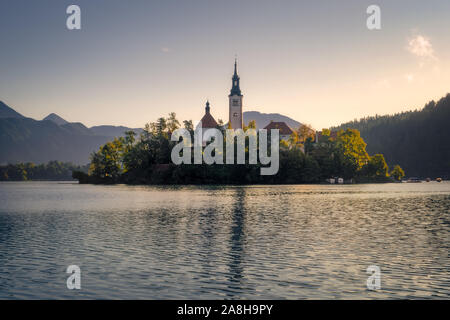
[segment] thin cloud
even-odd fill
[[[408,40],[407,50],[411,53],[418,57],[423,58],[427,58],[435,60],[437,59],[435,55],[434,49],[429,39],[422,35],[418,35]]]
[[[169,53],[171,50],[171,49],[167,47],[163,47],[162,46],[161,51],[165,53]]]

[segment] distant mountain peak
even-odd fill
[[[284,122],[292,129],[296,130],[303,124],[291,118],[278,113],[263,113],[256,111],[246,111],[243,115],[245,124],[248,124],[249,121],[255,120],[257,128],[261,129],[268,125],[271,121],[276,122]]]
[[[0,118],[25,118],[24,116],[17,112],[7,105],[2,101],[0,101]]]
[[[108,136],[115,137],[124,136],[126,131],[133,131],[138,134],[142,133],[142,129],[138,128],[130,128],[123,126],[102,125],[98,126],[94,126],[88,129],[95,134],[93,135],[102,136]]]
[[[63,125],[70,123],[56,114],[55,113],[51,113],[46,117],[42,120],[47,120],[51,121],[60,126]]]

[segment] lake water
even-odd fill
[[[450,298],[450,183],[388,184],[366,185],[230,186],[176,187],[132,186],[98,186],[51,182],[0,182],[0,299],[7,299],[119,299],[275,299],[336,298],[340,299],[405,298]],[[81,269],[81,290],[68,290],[66,285],[68,265],[78,265]],[[381,271],[381,290],[368,291],[366,268],[371,265],[379,266]]]

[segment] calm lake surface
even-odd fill
[[[449,299],[450,295],[450,183],[388,184],[331,186],[327,185],[271,186],[212,186],[196,187],[98,186],[51,182],[0,182],[0,299],[118,299],[275,299],[336,298],[340,299],[405,298]],[[376,291],[367,290],[368,265],[378,265],[381,270],[381,289]],[[67,290],[68,265],[78,265],[81,269],[81,290]]]

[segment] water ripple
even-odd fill
[[[450,183],[319,186],[212,186],[162,187],[132,186],[90,186],[66,183],[0,183],[0,298],[7,299],[300,299],[308,298],[369,299],[450,298],[450,222]],[[82,290],[72,291],[66,288],[66,267],[72,264],[80,265],[82,272]],[[382,272],[382,288],[377,292],[366,289],[366,270],[369,265],[378,265]]]

